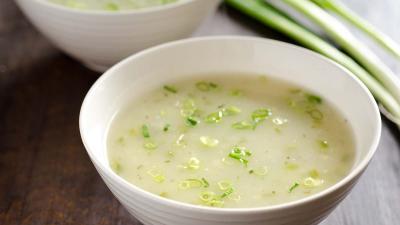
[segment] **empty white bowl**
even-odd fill
[[[33,24],[56,46],[71,56],[84,63],[88,67],[98,71],[103,71],[124,58],[140,50],[159,44],[170,41],[184,38],[190,36],[206,17],[216,9],[221,0],[183,0],[161,6],[147,8],[143,9],[115,12],[80,10],[69,8],[51,3],[46,0],[16,0],[21,9]]]
[[[259,38],[239,37],[209,37],[190,39],[166,44],[149,49],[130,57],[108,70],[93,86],[87,95],[82,106],[80,117],[80,130],[83,142],[91,159],[97,170],[109,188],[130,213],[145,224],[188,225],[304,225],[317,224],[326,217],[349,192],[367,166],[373,155],[379,142],[381,125],[379,111],[373,98],[365,86],[346,70],[337,64],[317,54],[299,47],[276,41]],[[227,73],[256,74],[264,74],[274,78],[293,82],[321,96],[339,109],[348,120],[353,130],[356,147],[356,160],[350,173],[335,185],[319,193],[303,199],[279,205],[254,208],[231,209],[227,208],[212,208],[182,203],[157,196],[130,184],[112,171],[107,160],[106,139],[108,129],[113,116],[121,108],[148,90],[159,87],[175,79],[204,74],[212,74],[216,76]]]

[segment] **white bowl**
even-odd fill
[[[149,47],[166,42],[189,37],[201,23],[210,13],[214,12],[221,0],[183,0],[163,6],[153,7],[142,9],[117,12],[79,10],[57,5],[46,0],[16,0],[21,9],[34,25],[55,45],[66,53],[82,62],[89,67],[97,71],[103,71],[124,58],[134,53]]]
[[[191,39],[166,44],[146,50],[130,57],[108,70],[91,88],[83,103],[80,116],[80,130],[83,142],[91,159],[102,178],[113,193],[132,215],[147,225],[154,224],[179,225],[290,225],[304,225],[317,224],[327,216],[348,193],[365,169],[375,152],[380,138],[381,122],[378,108],[371,94],[361,82],[339,65],[317,54],[299,47],[276,41],[259,38],[239,37],[208,37]],[[114,173],[110,168],[107,160],[106,137],[110,122],[117,111],[123,106],[149,89],[153,89],[180,77],[185,77],[202,74],[226,74],[228,73],[262,74],[293,82],[317,93],[338,108],[348,120],[354,132],[357,157],[351,172],[335,185],[321,192],[306,198],[285,204],[255,208],[225,209],[197,206],[166,199],[150,193],[127,182]]]

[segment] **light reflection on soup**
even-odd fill
[[[165,85],[142,96],[120,111],[112,122],[108,135],[108,156],[111,167],[120,176],[129,182],[143,189],[166,198],[189,203],[214,207],[241,208],[273,205],[300,199],[321,191],[333,185],[346,175],[353,164],[355,148],[351,131],[345,118],[340,114],[324,99],[308,91],[284,82],[266,77],[237,75],[239,76],[204,76],[189,80],[183,80]]]

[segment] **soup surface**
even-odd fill
[[[242,208],[272,205],[292,201],[312,195],[333,185],[346,175],[353,165],[355,148],[351,131],[346,120],[324,99],[308,91],[284,82],[259,76],[202,76],[197,79],[185,80],[167,84],[149,92],[134,101],[116,115],[109,129],[107,143],[110,166],[120,176],[129,182],[148,191],[166,198],[189,203],[214,207]]]
[[[175,2],[179,0],[47,0],[54,3],[59,4],[72,8],[82,9],[89,10],[102,10],[113,11],[128,10],[145,8],[149,7],[158,6]]]

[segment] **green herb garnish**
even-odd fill
[[[296,182],[289,188],[289,193],[290,193],[296,188],[300,185],[298,184],[300,183]]]
[[[329,148],[329,144],[327,140],[318,140],[318,143],[321,149],[325,149]]]
[[[205,122],[210,123],[216,123],[220,122],[223,116],[223,113],[220,111],[212,113],[207,116],[206,115]]]
[[[113,3],[107,3],[104,8],[106,9],[104,10],[113,11],[117,11],[119,10],[119,6],[117,4]]]
[[[213,89],[215,89],[219,86],[216,84],[211,82],[207,82],[201,81],[202,82],[197,82],[196,85],[197,89],[199,89],[201,91],[206,92],[204,91],[209,91]]]
[[[242,96],[243,95],[243,91],[238,89],[234,89],[236,90],[233,90],[229,93],[233,96]]]
[[[201,180],[203,183],[203,187],[206,188],[210,186],[208,181],[204,178],[201,178]]]
[[[164,90],[168,91],[169,92],[174,93],[174,94],[178,92],[176,88],[172,86],[165,85],[164,87],[163,85]]]
[[[238,107],[232,106],[227,107],[222,109],[223,115],[224,116],[230,116],[239,114],[241,111]]]
[[[179,183],[179,188],[184,189],[197,188],[204,187],[203,181],[198,179],[187,179]]]
[[[168,131],[171,125],[170,124],[166,124],[163,128],[163,131],[166,132]]]
[[[158,146],[157,144],[151,141],[149,142],[144,143],[144,145],[143,145],[145,149],[152,150],[156,149]]]
[[[149,129],[147,125],[143,125],[141,131],[142,129],[142,134],[144,138],[150,138],[150,136]]]
[[[217,183],[219,188],[222,190],[226,190],[232,187],[232,182],[228,181],[221,181]]]
[[[191,127],[193,127],[197,125],[200,121],[196,118],[191,116],[190,116],[186,118],[186,124]]]
[[[221,199],[226,197],[230,195],[234,192],[234,189],[231,187],[229,188],[221,195]]]
[[[242,130],[247,129],[253,129],[254,127],[255,126],[251,123],[247,121],[240,121],[242,122],[237,122],[233,124],[232,125],[233,128]]]
[[[196,159],[198,158],[192,157],[191,157],[188,162],[185,165],[181,166],[185,169],[187,169],[196,170],[200,168],[200,160]]]
[[[190,99],[186,99],[182,104],[181,107],[181,111],[180,111],[182,116],[185,117],[193,116],[195,113],[197,109],[195,104],[194,100]]]
[[[306,94],[306,97],[308,101],[309,102],[313,104],[321,104],[322,102],[322,98],[318,96],[311,94]]]
[[[231,151],[228,156],[231,158],[238,160],[240,162],[246,166],[248,165],[248,161],[249,160],[245,159],[252,155],[250,151],[246,148],[245,147],[235,146]]]
[[[317,109],[315,109],[311,110],[307,111],[307,112],[313,120],[320,121],[324,118],[323,113]]]
[[[306,187],[311,188],[319,186],[323,184],[324,182],[325,181],[320,179],[309,177],[308,177],[303,180],[303,185]]]
[[[271,110],[267,109],[258,109],[254,111],[251,116],[252,120],[256,123],[258,123],[264,120],[270,116],[272,115]]]
[[[163,175],[162,174],[159,170],[154,169],[150,169],[152,170],[147,171],[147,175],[148,174],[152,177],[154,181],[158,183],[162,183],[165,179],[165,176]]]

